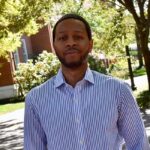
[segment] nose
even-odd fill
[[[66,42],[66,46],[72,46],[76,45],[76,41],[71,37],[70,36]]]

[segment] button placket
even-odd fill
[[[76,120],[76,124],[77,122],[79,125],[80,121],[79,118],[76,118],[75,122]]]
[[[84,143],[84,139],[80,139],[80,144],[83,145]]]
[[[83,127],[81,112],[81,108],[82,110],[81,105],[81,91],[80,93],[81,89],[81,84],[79,87],[79,85],[75,87],[74,92],[74,114],[76,126],[76,130],[77,128],[76,132],[78,140],[78,144],[80,145],[78,145],[82,150],[86,149],[84,148],[85,146],[84,142],[85,144],[84,138]]]

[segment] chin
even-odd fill
[[[75,68],[73,69],[78,68],[82,66],[82,62],[70,62],[68,63],[62,63],[63,65],[64,66],[68,68]]]
[[[86,62],[87,64],[87,59],[81,58],[83,57],[79,58],[74,58],[70,59],[72,58],[67,59],[63,58],[58,55],[57,54],[58,58],[63,66],[67,68],[74,69],[79,68],[85,64]]]

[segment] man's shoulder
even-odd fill
[[[104,80],[102,81],[107,80],[113,79],[111,80],[117,80],[115,78],[109,75],[105,74],[92,70],[93,76],[95,80]]]
[[[55,76],[52,77],[43,83],[35,87],[28,92],[27,96],[31,96],[31,95],[35,97],[38,97],[44,94],[48,91],[52,91],[52,90],[54,86],[54,82]]]
[[[123,80],[115,77],[103,74],[98,72],[92,71],[93,73],[94,80],[94,84],[96,89],[102,88],[106,91],[107,91],[111,92],[110,91],[115,93],[117,90],[118,94],[120,90],[120,92],[122,91],[131,92],[131,88],[130,85]]]
[[[110,75],[108,75],[95,71],[92,70],[93,75],[94,79],[96,82],[97,83],[101,82],[100,83],[117,84],[115,85],[119,84],[117,85],[123,84],[127,84],[121,79],[119,79]]]

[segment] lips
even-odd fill
[[[70,49],[72,48],[68,49],[65,51],[65,55],[71,54],[75,54],[79,53],[79,50],[78,50],[74,48]]]

